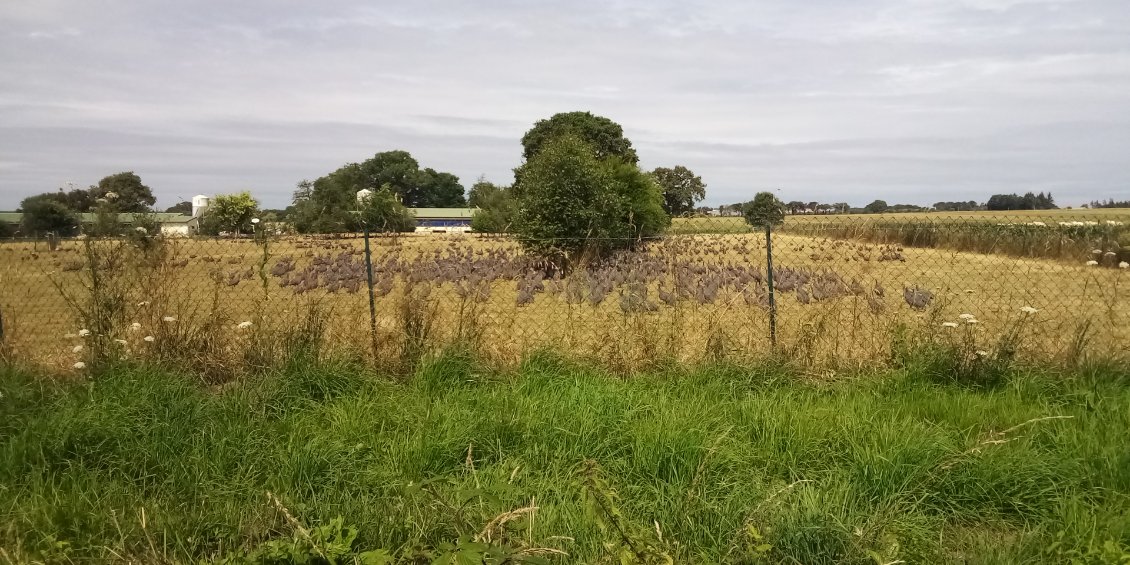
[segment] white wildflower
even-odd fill
[[[1096,266],[1098,265],[1098,261],[1094,260],[1090,260],[1086,262],[1087,267],[1088,266]]]
[[[1093,249],[1092,252],[1093,255],[1098,255],[1102,254],[1102,250],[1100,249]]]
[[[143,337],[143,341],[151,343],[155,341],[155,340],[154,336],[150,335]]]
[[[115,339],[114,341],[119,344],[124,346],[125,344],[126,346],[127,342],[125,339]]]
[[[1113,226],[1123,226],[1124,224],[1125,223],[1121,221],[1109,220],[1108,219],[1107,224]]]
[[[1085,221],[1084,224],[1088,226],[1095,226],[1099,225],[1099,222],[1097,221]]]
[[[1029,306],[1025,306],[1021,308],[1020,307],[1020,311],[1026,314],[1031,315],[1037,313],[1039,310],[1033,307]]]
[[[138,307],[145,307],[150,305],[150,302],[148,301],[142,301],[137,304]]]
[[[130,330],[135,332],[139,331],[143,328],[141,324],[137,322],[133,322],[130,326]]]
[[[147,229],[142,226],[138,226],[134,228],[136,232],[137,232],[143,235],[147,235],[148,233]]]
[[[940,325],[945,328],[954,328],[958,327],[958,324],[953,322],[944,322]]]
[[[79,361],[79,362],[74,363],[73,368],[77,370],[81,370],[86,368],[86,364],[83,362]]]
[[[970,319],[966,319],[966,323],[972,325],[980,323],[977,319],[973,318],[968,318]]]
[[[80,234],[75,237],[76,240],[84,240],[87,238],[86,234]]]
[[[1127,261],[1123,261],[1119,263],[1118,267],[1121,269],[1125,269],[1130,268],[1130,263],[1126,262]]]
[[[1041,221],[1035,221],[1031,223],[1031,225],[1041,227],[1046,227],[1046,223]]]
[[[243,321],[236,326],[240,329],[246,329],[251,327],[252,326],[252,322],[248,321]]]
[[[980,357],[986,357],[990,354],[986,351],[982,350],[979,350],[975,351],[975,354]]]
[[[975,316],[971,314],[967,313],[964,313],[960,315],[959,316],[960,319],[968,321],[968,320],[975,319]]]
[[[260,223],[260,219],[258,218],[252,218],[251,221],[252,224],[256,224]]]
[[[87,329],[80,329],[77,335],[80,337],[86,337],[90,335],[92,333]]]
[[[72,350],[73,353],[79,353],[84,349],[83,345],[80,344],[73,347]]]
[[[118,194],[114,192],[110,191],[105,194],[105,198],[109,200],[113,200],[118,198]]]
[[[176,322],[178,318],[171,316],[166,316],[161,319],[165,322]]]

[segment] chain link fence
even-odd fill
[[[1005,213],[791,216],[769,234],[751,229],[741,217],[678,218],[663,237],[637,242],[634,249],[564,271],[527,254],[507,235],[443,234],[272,236],[224,239],[171,238],[67,239],[52,249],[45,240],[0,241],[0,302],[5,348],[20,359],[63,367],[81,363],[91,345],[79,333],[96,332],[107,346],[141,357],[151,350],[173,351],[207,338],[231,350],[251,349],[264,332],[286,332],[317,318],[317,331],[325,346],[381,357],[433,351],[455,343],[470,344],[489,359],[512,364],[535,350],[550,349],[620,367],[637,367],[661,359],[685,361],[780,354],[815,366],[870,363],[890,359],[892,344],[909,331],[937,342],[964,342],[978,355],[994,355],[1002,336],[1021,334],[1026,353],[1042,359],[1078,360],[1081,356],[1123,356],[1130,347],[1130,219],[1114,210]]]

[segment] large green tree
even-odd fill
[[[889,210],[889,206],[886,201],[877,199],[866,205],[863,209],[865,213],[883,213]]]
[[[597,159],[616,157],[626,163],[638,164],[638,157],[630,141],[625,137],[621,126],[610,119],[584,111],[557,113],[550,118],[538,121],[522,138],[523,158],[528,162],[552,139],[566,134],[576,136],[591,147]]]
[[[222,232],[228,232],[237,234],[249,233],[254,229],[251,221],[259,211],[259,205],[249,192],[245,191],[235,194],[218,195],[212,198],[201,221],[201,231],[208,235],[218,235]]]
[[[742,213],[748,223],[755,228],[766,228],[777,225],[783,222],[785,215],[786,205],[770,192],[761,192],[756,194],[754,199],[742,206]]]
[[[600,158],[597,150],[584,139],[571,133],[564,133],[543,143],[539,151],[525,163],[522,188],[518,194],[514,228],[520,242],[528,250],[551,259],[566,262],[595,258],[617,248],[630,247],[645,238],[657,235],[670,224],[670,219],[663,210],[661,193],[651,176],[644,173],[635,165],[614,157]]]
[[[385,186],[375,191],[363,192],[357,196],[358,200],[358,220],[360,227],[377,232],[409,232],[414,231],[416,224],[415,218],[411,211],[403,205],[389,187]]]
[[[456,207],[466,205],[463,187],[455,175],[428,168],[421,170],[418,162],[407,152],[398,150],[379,153],[360,163],[350,163],[312,182],[302,181],[295,192],[293,203],[293,219],[296,229],[305,233],[331,233],[358,230],[356,192],[365,189],[375,191],[387,189],[407,207]]]
[[[149,211],[156,201],[151,189],[142,183],[141,178],[132,171],[128,171],[107,176],[100,180],[98,185],[91,187],[90,192],[95,199],[104,199],[113,201],[118,212],[130,212],[137,213]]]
[[[657,168],[651,172],[662,191],[665,211],[672,216],[679,216],[689,214],[694,211],[695,204],[705,198],[705,185],[700,177],[684,166],[679,165],[672,168]]]
[[[186,215],[190,215],[192,212],[192,203],[188,201],[181,201],[174,205],[165,209],[165,213],[176,213]]]
[[[477,209],[472,218],[471,227],[475,232],[494,233],[504,233],[510,231],[516,210],[516,203],[511,190],[507,187],[500,186],[481,178],[470,188],[468,204]]]
[[[25,234],[40,234],[51,232],[64,236],[74,235],[77,231],[79,226],[79,219],[76,213],[59,200],[55,195],[48,193],[25,198],[21,203],[20,210],[23,214],[21,228]]]

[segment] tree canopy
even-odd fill
[[[670,219],[663,210],[661,193],[651,176],[644,173],[633,163],[624,162],[617,157],[599,158],[599,152],[583,139],[571,133],[564,133],[543,143],[540,149],[525,164],[521,191],[517,193],[515,231],[524,248],[555,260],[569,261],[598,256],[617,248],[629,247],[643,238],[656,235],[669,225]]]
[[[107,176],[100,180],[98,185],[91,187],[90,192],[95,200],[100,198],[114,201],[117,211],[137,213],[149,211],[156,201],[151,189],[142,183],[140,177],[131,171],[127,171]]]
[[[656,168],[651,173],[662,191],[664,203],[664,209],[670,216],[677,216],[689,214],[694,211],[695,204],[705,198],[705,185],[700,177],[684,166],[679,165],[672,168]]]
[[[624,136],[623,129],[619,124],[607,118],[584,111],[576,111],[556,114],[547,119],[538,121],[522,138],[523,158],[529,162],[550,140],[565,135],[571,135],[579,138],[590,146],[597,159],[616,157],[629,164],[638,164],[638,157],[630,141]]]
[[[27,234],[37,234],[52,232],[64,236],[74,235],[78,231],[79,221],[78,215],[52,194],[48,193],[27,197],[21,202],[20,209],[23,213],[21,229]]]
[[[181,201],[174,205],[165,209],[165,213],[176,213],[188,215],[192,214],[192,203],[188,201]]]
[[[886,201],[877,199],[865,206],[863,210],[867,213],[882,213],[887,211],[889,207]]]
[[[742,208],[742,212],[748,224],[756,228],[765,228],[783,223],[786,206],[772,192],[761,192],[756,194],[753,200],[745,204]]]
[[[361,226],[376,232],[409,232],[414,231],[416,223],[415,218],[411,211],[401,203],[387,185],[377,190],[364,194],[358,195],[359,201],[359,219]]]
[[[516,203],[510,188],[496,185],[481,178],[472,187],[469,192],[469,205],[478,209],[472,218],[471,227],[475,232],[494,233],[504,233],[510,231],[516,210]]]
[[[426,168],[421,170],[418,163],[408,152],[399,150],[379,153],[360,163],[350,163],[312,182],[304,181],[299,184],[293,199],[293,221],[298,231],[306,233],[326,233],[352,231],[358,228],[356,193],[363,188],[375,192],[385,188],[406,207],[457,207],[466,205],[463,187],[455,175]]]
[[[229,232],[237,234],[253,232],[254,227],[251,221],[258,213],[259,205],[249,192],[245,191],[235,194],[218,195],[212,198],[201,220],[201,232],[210,235],[218,235],[223,232]]]

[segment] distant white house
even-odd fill
[[[158,218],[161,234],[166,237],[189,237],[197,234],[199,231],[200,218],[191,216],[176,214],[162,214],[163,218]]]

